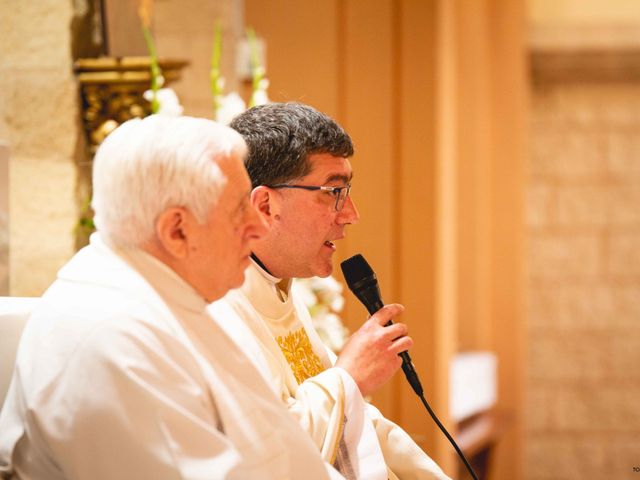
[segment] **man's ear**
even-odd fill
[[[250,202],[258,212],[263,220],[270,226],[276,217],[277,218],[279,206],[276,192],[271,188],[264,186],[258,186],[252,190],[250,197]]]
[[[157,238],[163,249],[171,256],[177,259],[183,259],[188,255],[189,247],[189,229],[192,221],[194,220],[191,214],[186,209],[178,207],[171,207],[159,215],[155,225]]]

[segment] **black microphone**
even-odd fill
[[[367,309],[370,315],[372,315],[384,306],[381,296],[377,279],[374,272],[362,255],[358,254],[346,260],[341,263],[341,268],[348,286],[355,295]],[[417,395],[422,396],[423,390],[411,359],[407,351],[403,351],[399,355],[402,359],[402,369],[409,383]],[[385,326],[391,325],[392,321],[390,320]]]
[[[376,276],[374,272],[362,255],[358,254],[340,263],[346,281],[350,289],[365,306],[371,315],[384,306],[381,296]],[[414,391],[420,398],[423,404],[434,421],[455,449],[473,479],[478,480],[472,467],[455,441],[439,420],[424,397],[422,387],[408,352],[404,351],[399,354],[403,360],[402,369],[407,379]],[[392,325],[392,321],[388,321],[386,326]]]

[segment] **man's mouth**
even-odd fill
[[[333,242],[329,241],[325,241],[324,244],[324,245],[333,250],[337,249],[336,248],[335,244]]]

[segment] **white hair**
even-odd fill
[[[95,214],[94,220],[97,228],[106,239],[119,246],[138,246],[154,237],[156,218],[169,207],[183,207],[189,210],[200,223],[204,224],[211,209],[215,204],[227,181],[215,160],[237,154],[242,159],[246,154],[246,144],[240,135],[232,129],[209,120],[183,116],[173,117],[162,115],[154,115],[141,119],[128,120],[111,133],[100,146],[95,156],[93,168],[93,195],[92,204]]]

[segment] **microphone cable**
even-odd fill
[[[468,460],[455,441],[437,417],[427,401],[423,393],[423,389],[419,380],[417,373],[414,369],[411,376],[415,378],[410,378],[408,371],[403,368],[406,377],[412,388],[418,397],[419,397],[427,411],[433,420],[454,448],[473,480],[479,480]]]

